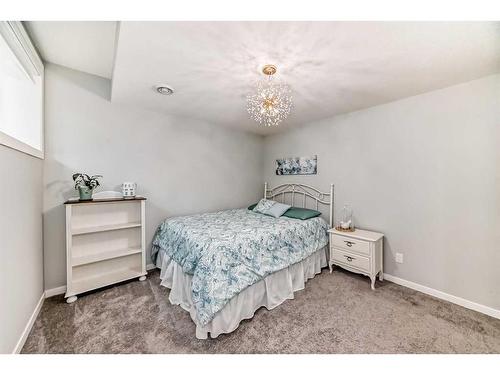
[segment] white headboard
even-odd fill
[[[272,188],[268,188],[268,185],[266,181],[264,189],[264,199],[271,199],[297,207],[319,209],[319,205],[329,206],[329,224],[331,229],[333,226],[334,198],[334,185],[330,184],[330,193],[323,192],[311,186],[302,184],[282,184]],[[311,202],[313,206],[307,207],[307,203]],[[287,194],[290,199],[286,202]]]

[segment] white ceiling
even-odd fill
[[[380,104],[500,72],[500,22],[197,22],[120,22],[112,86],[112,100],[174,115],[202,119],[219,125],[242,129],[261,134],[269,134],[320,119]],[[39,40],[43,56],[50,61],[107,77],[110,73],[109,63],[113,48],[109,45],[111,25],[103,26],[95,22],[88,23],[93,33],[81,26],[75,27],[75,35],[68,31],[61,42],[52,43],[57,26],[47,26],[45,22],[31,23],[35,38]],[[294,107],[288,119],[279,127],[270,129],[258,126],[247,114],[245,98],[255,80],[262,78],[260,68],[269,62],[278,66],[277,77],[291,85]],[[177,90],[173,96],[162,96],[154,93],[153,85],[166,82]],[[78,64],[95,44],[94,51],[81,69]],[[87,46],[82,49],[72,44]]]
[[[88,73],[110,79],[112,75],[115,47],[117,22],[89,22],[85,21],[73,22],[35,21],[37,22],[25,22],[28,31],[44,60]]]

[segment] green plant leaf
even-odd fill
[[[89,176],[88,174],[80,173],[74,173],[72,177],[75,183],[75,189],[78,189],[78,186],[86,186],[90,188],[90,189],[94,189],[98,186],[100,186],[98,179],[104,177],[101,175],[97,175]]]

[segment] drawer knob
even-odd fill
[[[348,247],[353,247],[351,246],[355,244],[355,243],[348,241],[344,241]]]
[[[348,262],[351,262],[354,258],[355,260],[355,258],[348,256],[345,255],[346,258]]]

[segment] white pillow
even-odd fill
[[[272,207],[276,202],[271,200],[263,199],[261,199],[253,209],[253,211],[259,213],[263,213]]]
[[[277,218],[283,215],[291,206],[274,201],[273,200],[261,199],[258,204],[254,207],[253,211]]]

